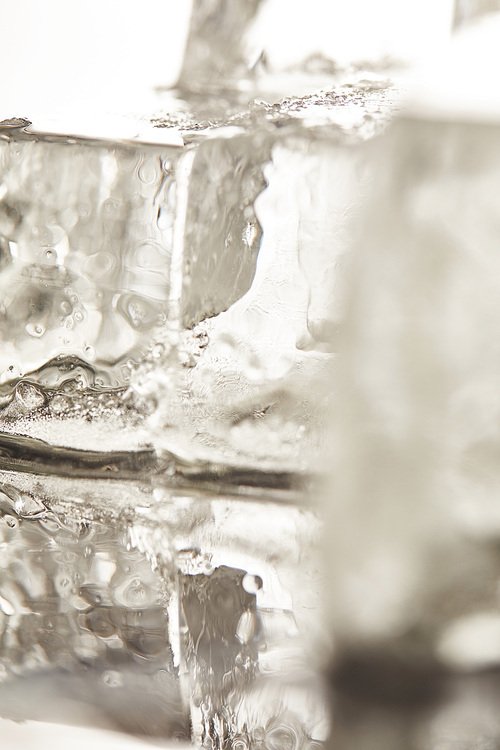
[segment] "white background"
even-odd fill
[[[0,0],[1,45],[0,118],[23,116],[33,120],[39,115],[55,114],[71,110],[128,112],[140,110],[142,95],[154,86],[173,84],[180,70],[191,8],[191,0]],[[372,59],[388,53],[411,59],[428,56],[450,33],[453,0],[267,0],[248,35],[249,47],[256,52],[265,47],[270,62],[278,69],[319,50],[343,62],[353,59]]]

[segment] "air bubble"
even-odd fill
[[[55,263],[57,259],[57,254],[54,249],[50,248],[48,248],[45,252],[45,258],[47,262],[51,263]]]
[[[90,360],[94,359],[95,355],[95,351],[93,347],[91,345],[87,345],[86,347],[85,345],[84,351],[85,357],[89,360]]]
[[[84,317],[82,312],[80,311],[76,311],[73,316],[75,321],[78,322],[82,322]]]

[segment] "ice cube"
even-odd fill
[[[459,585],[453,572],[466,544],[472,568],[461,570],[462,583],[471,576],[488,601],[492,593],[485,570],[496,564],[485,547],[481,552],[481,537],[498,534],[496,503],[499,398],[497,385],[500,361],[496,339],[499,327],[497,238],[499,221],[497,206],[498,158],[500,147],[497,103],[493,98],[488,112],[485,99],[466,89],[458,100],[461,66],[448,67],[436,73],[425,100],[422,88],[407,114],[393,124],[379,153],[377,190],[368,205],[364,232],[354,250],[348,307],[345,319],[337,406],[340,425],[335,445],[338,457],[336,487],[330,506],[335,518],[331,530],[337,543],[331,544],[333,581],[332,595],[337,598],[333,613],[340,638],[354,639],[395,638],[397,633],[443,618],[439,627],[444,627],[450,612],[443,602]],[[473,63],[485,74],[485,86],[492,75],[487,60],[499,21],[492,18],[492,27],[484,27],[484,55]],[[471,30],[469,48],[463,36],[450,56],[466,65],[478,41],[478,30]],[[439,85],[443,87],[442,110],[435,110]],[[435,649],[434,635],[429,634],[429,649]],[[451,88],[454,97],[444,98]],[[436,607],[440,595],[444,606]]]
[[[0,366],[3,383],[39,367],[58,355],[75,355],[90,363],[112,365],[134,350],[144,337],[168,315],[173,224],[175,217],[175,165],[179,155],[176,149],[161,149],[32,134],[23,129],[8,129],[4,127],[0,150],[2,197],[0,212],[2,263],[0,289],[3,341]]]
[[[257,449],[259,454],[288,468],[296,462],[302,437],[323,409],[327,386],[313,399],[306,395],[311,375],[324,372],[331,328],[336,329],[338,314],[328,301],[367,180],[364,141],[383,127],[396,101],[390,80],[351,76],[330,92],[270,104],[255,104],[233,117],[223,111],[200,131],[195,123],[167,117],[157,122],[159,135],[172,132],[186,144],[183,148],[150,143],[104,141],[36,133],[22,124],[5,126],[0,152],[4,161],[2,200],[4,267],[0,281],[4,343],[0,359],[3,371],[3,421],[8,429],[48,440],[83,448],[100,407],[111,428],[105,434],[118,448],[150,441],[175,452],[186,449],[200,458],[222,457],[241,464]],[[322,436],[317,430],[309,451],[303,451],[302,467],[306,467]],[[129,390],[105,394],[99,407],[99,388],[128,386]],[[125,422],[129,421],[128,437],[117,443]],[[268,415],[259,426],[252,414]],[[59,181],[47,178],[57,170]],[[175,346],[181,349],[181,368]]]
[[[499,326],[498,193],[500,141],[499,118],[491,65],[491,53],[496,53],[499,19],[491,18],[491,25],[477,27],[458,40],[445,65],[422,85],[409,110],[393,124],[379,153],[377,190],[368,205],[364,231],[354,249],[335,396],[335,474],[327,502],[328,593],[336,642],[333,681],[337,692],[338,726],[332,733],[332,748],[365,748],[374,734],[380,747],[414,748],[418,737],[426,736],[425,746],[462,745],[499,742],[498,723],[490,707],[497,701],[499,656],[497,611],[499,559],[496,549],[499,532],[497,502],[499,440],[498,421],[500,360],[497,343]],[[468,70],[479,88],[464,87],[463,72]]]
[[[132,390],[146,402],[153,396],[159,405],[147,423],[159,439],[157,446],[210,460],[271,469],[310,469],[320,452],[330,389],[331,336],[338,329],[343,299],[341,270],[370,177],[365,141],[359,135],[348,138],[341,127],[332,123],[311,128],[300,119],[279,115],[265,128],[256,126],[252,135],[211,138],[199,146],[192,171],[197,177],[192,181],[185,233],[185,257],[194,256],[202,273],[185,275],[184,318],[189,327],[182,336],[185,367],[179,370],[175,388],[164,372],[144,362],[132,376]],[[240,253],[246,259],[230,277],[239,280],[234,292],[225,275]],[[203,295],[215,300],[220,289],[219,307],[226,303],[227,310],[212,316]],[[219,217],[220,231],[211,227],[209,217]],[[214,176],[220,175],[217,192],[209,189]],[[232,172],[235,148],[239,166]],[[265,107],[259,118],[268,115]],[[332,118],[336,116],[332,98]]]
[[[141,353],[154,330],[166,325],[178,326],[177,316],[199,319],[224,309],[250,286],[261,234],[253,212],[253,201],[264,185],[261,169],[266,154],[262,152],[255,161],[253,144],[239,141],[202,143],[194,160],[192,175],[184,167],[181,149],[46,136],[29,133],[23,128],[4,125],[4,136],[0,146],[2,193],[0,212],[1,275],[0,286],[3,343],[0,366],[3,383],[23,375],[62,355],[76,356],[103,369],[114,365],[111,381],[122,382],[118,364]],[[181,303],[174,295],[181,290],[174,274],[186,271]],[[173,247],[175,230],[180,236],[181,269]],[[186,206],[176,198],[176,192],[188,192]],[[187,211],[188,229],[184,236],[185,215]]]

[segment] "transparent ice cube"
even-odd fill
[[[6,430],[77,448],[109,442],[116,449],[148,444],[193,458],[240,465],[263,460],[267,468],[308,470],[322,440],[324,407],[329,388],[326,365],[331,357],[330,333],[337,328],[341,289],[330,299],[369,176],[365,142],[384,127],[397,99],[388,78],[349,76],[332,91],[270,104],[257,103],[230,117],[220,103],[218,118],[200,123],[171,116],[156,121],[159,135],[175,132],[185,147],[72,138],[35,133],[22,122],[3,123],[3,270],[0,282],[4,322],[2,420]],[[316,393],[307,387],[317,377]],[[96,419],[104,426],[95,434]],[[47,180],[57,172],[64,178]]]

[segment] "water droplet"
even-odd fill
[[[67,316],[71,314],[72,310],[72,306],[68,299],[64,299],[60,304],[60,310],[63,315],[63,316]]]
[[[155,324],[157,319],[157,312],[154,306],[137,296],[131,296],[122,307],[122,313],[127,320],[131,323],[134,328],[138,328],[149,327]]]
[[[40,324],[28,323],[26,326],[26,332],[31,336],[36,338],[40,338],[45,332],[44,326]]]
[[[139,168],[138,172],[139,178],[144,184],[150,185],[154,183],[158,178],[157,166],[156,161],[149,159],[143,161]]]
[[[6,524],[9,528],[14,529],[18,527],[19,523],[18,519],[13,516],[7,515],[4,518]]]

